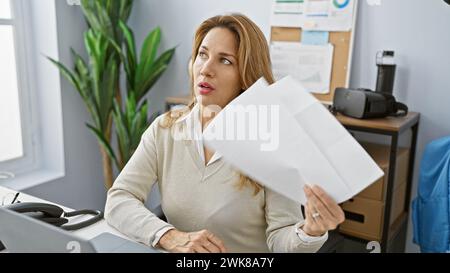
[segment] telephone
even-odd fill
[[[53,225],[60,227],[65,230],[76,230],[90,225],[102,219],[103,219],[103,212],[96,210],[81,210],[69,212],[65,212],[63,209],[58,206],[52,204],[42,203],[22,202],[5,206],[5,208],[18,212]],[[86,214],[94,216],[84,221],[80,222],[74,224],[66,225],[69,221],[66,217],[71,217],[79,215],[84,215]]]

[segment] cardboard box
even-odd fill
[[[363,147],[380,167],[385,174],[384,176],[357,195],[359,197],[382,201],[385,200],[385,196],[386,192],[385,185],[387,185],[387,181],[389,173],[390,150],[389,146],[377,144],[369,143],[360,143]],[[396,173],[394,181],[394,190],[398,188],[398,187],[402,182],[407,180],[407,175],[409,159],[409,149],[399,148],[397,153],[396,168]]]
[[[381,237],[382,223],[383,218],[384,204],[380,201],[356,197],[342,204],[342,208],[346,215],[346,219],[339,227],[340,232],[371,241],[379,241]]]
[[[381,201],[385,199],[385,196],[384,185],[387,184],[387,177],[386,173],[389,171],[385,168],[382,168],[383,172],[385,173],[385,175],[368,187],[362,191],[357,195],[355,196],[358,197],[365,198],[374,200]]]
[[[355,197],[342,204],[342,208],[346,214],[346,220],[339,227],[340,232],[354,236],[362,239],[380,241],[382,236],[382,232],[384,215],[385,203],[375,200],[365,198]],[[401,216],[405,209],[406,188],[407,184],[405,180],[394,192],[391,207],[390,226]]]
[[[368,240],[380,241],[382,236],[385,202],[386,188],[388,176],[389,164],[389,147],[383,145],[368,143],[361,144],[383,170],[386,175],[360,193],[352,199],[342,204],[342,207],[346,214],[346,220],[339,227],[340,232],[363,239]],[[407,178],[408,165],[409,161],[409,149],[400,148],[397,153],[396,171],[391,207],[390,225],[402,215],[406,196]]]

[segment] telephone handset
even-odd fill
[[[102,219],[103,217],[103,212],[96,210],[83,210],[68,212],[66,212],[61,208],[53,204],[41,203],[21,202],[23,203],[16,203],[9,205],[5,206],[5,208],[15,211],[45,222],[62,228],[66,230],[76,230],[90,225]],[[70,221],[65,217],[71,217],[84,214],[95,215],[88,220],[69,225],[64,225]]]
[[[17,212],[22,213],[33,218],[49,223],[56,226],[61,226],[69,221],[63,217],[64,212],[63,209],[55,205],[43,203],[17,203],[10,205],[6,206],[6,208]]]

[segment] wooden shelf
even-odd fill
[[[372,119],[358,119],[345,116],[341,114],[337,114],[336,117],[339,122],[345,126],[356,127],[361,128],[376,129],[388,131],[393,132],[401,132],[411,127],[411,125],[419,121],[420,114],[416,112],[409,112],[407,116],[403,117],[391,117]]]
[[[391,225],[389,229],[389,237],[388,241],[390,242],[393,238],[394,239],[404,226],[407,221],[408,217],[408,213],[407,212],[403,212]]]

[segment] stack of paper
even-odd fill
[[[337,203],[346,201],[383,176],[383,172],[361,146],[322,104],[291,77],[287,77],[269,86],[262,78],[245,92],[227,105],[208,126],[203,133],[205,144],[210,148],[222,154],[223,158],[237,169],[263,185],[295,201],[305,204],[307,200],[302,189],[305,184],[321,186]]]

